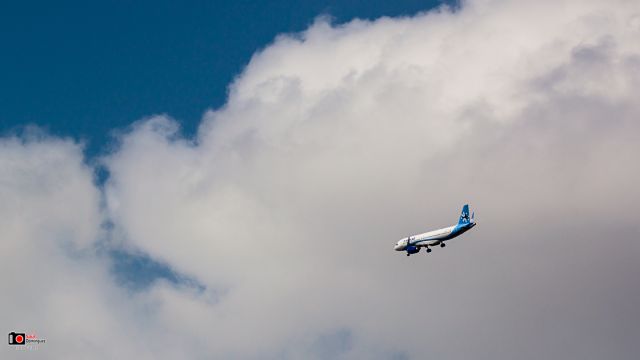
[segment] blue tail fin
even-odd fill
[[[470,222],[469,212],[469,208],[468,204],[465,204],[462,209],[462,210],[458,224],[458,225],[462,225],[469,224]]]

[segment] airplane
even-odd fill
[[[445,242],[454,238],[473,228],[476,224],[474,217],[474,212],[469,218],[469,208],[468,204],[465,204],[462,209],[461,215],[457,224],[452,226],[420,234],[410,236],[402,239],[397,242],[394,247],[394,250],[399,251],[406,251],[407,256],[420,252],[421,247],[425,247],[427,254],[431,252],[430,246],[440,245],[440,247],[445,247]]]

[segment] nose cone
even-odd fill
[[[394,246],[394,250],[397,251],[402,251],[403,249],[403,245],[399,244],[397,244]]]

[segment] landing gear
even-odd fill
[[[444,242],[443,241],[440,245],[441,248],[444,248],[446,246]]]
[[[428,253],[430,253],[432,250],[433,249],[427,248],[426,251]]]
[[[410,256],[410,253],[407,252],[406,256]]]

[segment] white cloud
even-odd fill
[[[105,161],[111,175],[105,187],[105,215],[100,212],[100,197],[76,144],[59,140],[32,141],[4,140],[2,154],[2,228],[11,229],[2,245],[5,288],[19,294],[2,304],[6,307],[41,294],[42,298],[24,309],[39,308],[29,319],[55,337],[69,334],[58,314],[78,309],[66,324],[92,328],[77,343],[51,342],[50,353],[116,356],[248,358],[425,358],[630,358],[637,353],[638,316],[633,303],[640,295],[636,286],[639,227],[635,217],[640,171],[635,160],[640,144],[638,91],[640,87],[640,6],[634,2],[546,1],[531,2],[469,1],[454,13],[446,8],[412,17],[333,25],[322,18],[302,34],[282,36],[256,56],[232,85],[227,105],[206,114],[195,141],[180,138],[175,121],[159,116],[136,123]],[[115,284],[108,271],[108,260],[94,250],[102,241],[99,224],[107,218],[114,225],[108,245],[140,250],[197,280],[205,289],[160,282],[133,294]],[[443,250],[408,258],[392,251],[392,242],[406,234],[450,223],[466,200],[476,207],[480,226]],[[51,280],[43,287],[12,282],[11,275],[25,263],[44,267]],[[25,318],[1,313],[17,328]]]

